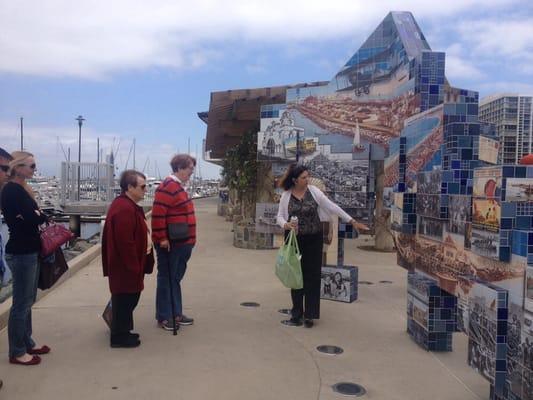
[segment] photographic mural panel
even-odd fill
[[[462,235],[466,235],[466,227],[467,223],[471,220],[471,196],[453,195],[449,195],[449,206],[448,210],[449,216],[448,228],[448,232],[455,234]]]
[[[417,177],[417,181],[416,194],[423,194],[440,195],[441,193],[442,172],[439,168],[438,170],[423,172],[419,172]]]
[[[529,202],[533,201],[533,178],[507,178],[506,186],[506,190],[505,201],[514,202]]]
[[[443,132],[443,107],[439,106],[419,114],[407,120],[405,127],[402,132],[402,137],[405,137],[406,143],[406,159],[405,182],[408,191],[416,191],[417,177],[418,173],[428,169],[432,170],[434,165],[440,168],[441,162],[441,147],[444,143]]]
[[[472,222],[476,227],[497,232],[499,230],[501,217],[501,212],[500,201],[493,199],[483,199],[473,198],[472,215]]]
[[[474,171],[473,186],[473,196],[477,198],[500,198],[502,185],[502,171],[500,167],[496,167],[494,168],[487,168],[479,169]]]
[[[479,135],[479,160],[487,162],[491,164],[497,164],[498,160],[499,145],[499,141],[497,139],[493,139]]]
[[[255,231],[261,233],[270,233],[279,235],[283,234],[283,229],[277,225],[276,219],[278,211],[279,203],[256,203],[256,224]]]

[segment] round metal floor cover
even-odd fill
[[[240,304],[241,306],[248,307],[259,307],[260,305],[259,303],[253,302],[244,302]]]
[[[361,284],[368,285],[372,285],[375,283],[368,281],[360,281],[357,283]]]
[[[279,309],[278,312],[285,315],[290,315],[291,313],[291,309]]]
[[[360,397],[366,394],[366,390],[361,386],[360,385],[348,382],[342,382],[334,385],[332,387],[335,392],[345,395],[350,396]]]
[[[333,355],[337,355],[343,353],[343,349],[337,346],[331,345],[321,345],[317,347],[317,349],[319,352]]]
[[[380,281],[378,282],[380,283],[387,284],[391,284],[394,282],[387,280],[382,280]]]

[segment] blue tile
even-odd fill
[[[502,175],[504,178],[507,177],[514,177],[514,169],[516,169],[512,166],[503,166],[502,171]]]
[[[525,178],[526,176],[526,174],[527,168],[522,166],[518,166],[516,167],[515,168],[515,177],[520,178]]]
[[[499,260],[502,261],[509,261],[511,257],[511,251],[510,247],[500,247],[499,250]]]
[[[502,202],[501,207],[501,217],[504,218],[512,218],[516,216],[516,203],[506,202]]]
[[[501,218],[501,229],[512,229],[513,227],[513,219],[511,218]]]

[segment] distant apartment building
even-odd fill
[[[514,94],[497,94],[485,98],[480,101],[479,116],[480,121],[492,123],[496,125],[496,129],[500,142],[500,161],[505,164],[513,164],[518,163],[523,156],[532,153],[533,133],[532,120],[533,108],[533,96],[525,96]]]

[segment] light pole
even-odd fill
[[[80,173],[81,159],[81,131],[82,125],[85,120],[80,114],[75,120],[79,121],[78,122],[79,130],[79,136],[78,141],[79,147],[78,156],[77,181],[78,179],[77,192],[77,200],[80,201],[80,185],[81,177]]]

